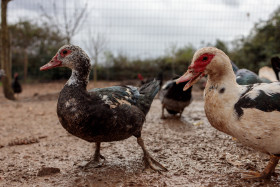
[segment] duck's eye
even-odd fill
[[[71,51],[67,49],[63,49],[63,51],[62,49],[60,53],[62,57],[65,57],[71,53]]]
[[[202,60],[203,61],[207,61],[208,59],[207,55],[206,57],[205,55]]]

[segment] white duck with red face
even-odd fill
[[[232,69],[229,57],[222,51],[213,47],[208,47],[198,50],[194,55],[193,60],[186,73],[177,80],[177,83],[189,81],[183,89],[186,90],[205,75],[209,75],[204,92],[205,103],[204,107],[206,115],[211,125],[217,129],[236,138],[241,142],[253,148],[270,155],[270,161],[267,167],[261,173],[255,172],[249,172],[244,175],[245,178],[267,178],[271,176],[280,158],[280,82],[255,84],[249,85],[237,85],[235,75]]]

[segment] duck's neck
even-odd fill
[[[231,85],[233,87],[237,86],[236,79],[236,77],[232,68],[228,66],[224,66],[223,69],[224,70],[218,69],[217,69],[214,71],[209,71],[208,74],[208,84],[211,85],[222,85],[226,84],[227,85]]]
[[[90,69],[89,67],[88,69],[83,71],[74,69],[72,69],[72,73],[70,78],[69,79],[66,84],[66,86],[75,87],[81,87],[85,89],[86,89],[87,85],[89,81],[89,77]]]
[[[233,112],[233,107],[237,100],[239,96],[239,87],[236,81],[235,75],[232,69],[226,68],[221,71],[209,72],[206,87],[204,92],[205,104],[204,106],[206,115],[211,125],[217,129],[228,134],[232,134],[228,126],[229,125],[229,121]]]

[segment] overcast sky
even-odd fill
[[[88,16],[79,32],[73,39],[72,43],[85,48],[85,42],[89,37],[89,32],[93,33],[101,33],[107,38],[107,48],[115,54],[121,52],[132,57],[139,57],[143,58],[163,55],[170,44],[175,44],[179,47],[191,44],[198,48],[202,47],[208,43],[214,43],[216,39],[220,39],[229,43],[233,40],[242,36],[247,36],[250,32],[256,22],[268,19],[271,14],[280,4],[280,0],[87,0],[67,0],[65,5],[63,0],[56,0],[57,6],[60,11],[57,14],[57,20],[63,20],[61,13],[63,6],[66,6],[69,15],[73,15],[75,8],[82,8],[88,1]],[[12,23],[17,21],[21,18],[28,18],[40,22],[41,18],[41,12],[39,6],[51,13],[53,11],[51,0],[14,0],[9,3],[8,16],[8,22]]]

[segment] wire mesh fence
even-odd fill
[[[114,54],[123,53],[131,57],[137,57],[141,58],[152,57],[156,57],[165,54],[170,46],[180,47],[188,45],[192,45],[196,48],[215,43],[216,39],[224,41],[230,46],[231,41],[237,38],[248,35],[256,22],[268,19],[272,12],[280,5],[280,1],[276,0],[247,0],[243,1],[239,0],[101,0],[84,0],[80,1],[70,0],[49,1],[37,0],[15,0],[10,2],[8,9],[8,23],[14,23],[22,19],[29,19],[39,23],[43,23],[47,16],[53,16],[53,21],[63,26],[68,21],[69,27],[74,26],[75,19],[79,16],[79,11],[84,12],[83,18],[77,26],[76,24],[76,30],[71,37],[71,43],[84,47],[91,36],[101,36],[106,42],[105,48]]]

